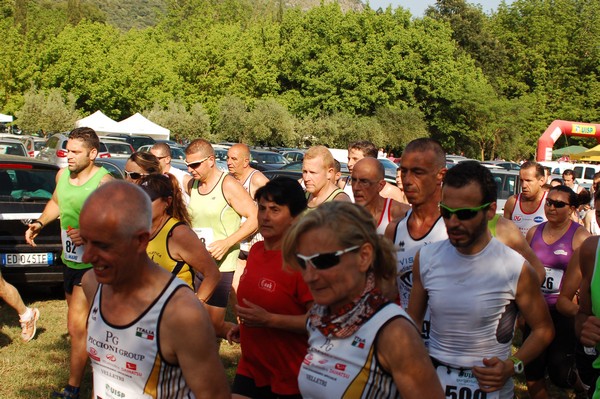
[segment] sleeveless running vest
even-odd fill
[[[324,203],[328,202],[333,201],[336,196],[344,192],[345,191],[339,188],[337,188],[322,202]],[[305,212],[310,211],[311,211],[317,208],[318,206],[316,207],[307,207],[305,211]],[[307,201],[310,196],[310,193],[307,192],[306,195]]]
[[[600,247],[600,240],[599,238],[596,250],[594,268],[592,276],[590,283],[590,287],[592,310],[593,315],[600,318]],[[596,388],[594,392],[593,399],[600,399],[600,377],[596,382]],[[600,354],[593,363],[593,367],[597,370],[600,369]],[[596,352],[600,351],[600,343],[596,347]]]
[[[521,208],[521,194],[518,194],[513,211],[511,215],[511,219],[517,226],[524,236],[530,228],[543,222],[547,220],[545,215],[544,204],[547,196],[547,192],[544,192],[543,196],[535,211],[532,213],[528,213],[524,212]]]
[[[161,356],[158,340],[160,321],[164,308],[176,290],[187,285],[173,276],[156,300],[133,322],[125,326],[112,326],[104,320],[101,306],[102,284],[100,284],[94,297],[88,319],[87,351],[93,367],[94,394],[100,398],[195,398],[185,381],[180,367],[166,362]]]
[[[194,281],[194,270],[186,263],[182,260],[174,260],[168,250],[168,239],[170,238],[175,227],[186,224],[173,218],[169,218],[156,235],[152,238],[148,244],[146,252],[151,259],[160,266],[172,273],[188,284],[194,290],[193,279]]]
[[[253,244],[259,241],[263,241],[263,238],[258,231],[256,233],[247,238],[240,243],[240,250],[248,252]],[[242,185],[251,197],[252,196],[251,191],[251,184],[253,175],[259,171],[254,169],[247,178],[242,184]],[[245,217],[241,217],[241,224],[247,219]]]
[[[343,190],[349,197],[354,204],[354,198],[351,183],[351,178],[349,175],[346,179],[343,189]]]
[[[188,209],[190,213],[193,229],[204,243],[207,247],[214,241],[224,239],[238,230],[241,223],[241,218],[228,203],[223,192],[223,181],[227,175],[223,172],[218,182],[208,194],[200,194],[198,191],[198,181],[194,181],[192,188],[190,199],[190,203]],[[239,243],[232,246],[229,250],[218,263],[220,272],[231,272],[235,271],[237,260],[239,253]]]
[[[384,235],[386,229],[390,222],[392,218],[391,211],[392,199],[386,198],[384,202],[384,207],[383,209],[377,225],[377,234]]]
[[[552,244],[547,244],[543,239],[542,234],[547,222],[540,223],[537,228],[531,241],[530,245],[532,249],[545,268],[546,272],[545,278],[541,287],[546,302],[551,309],[555,308],[556,304],[562,284],[562,280],[568,264],[574,252],[572,244],[575,233],[579,226],[578,223],[572,221],[566,233]]]
[[[63,251],[61,257],[65,265],[74,269],[86,269],[93,266],[90,264],[82,263],[83,247],[75,246],[66,234],[69,229],[79,229],[79,217],[83,204],[88,197],[99,185],[103,177],[109,172],[101,166],[91,178],[81,186],[74,185],[69,182],[70,173],[67,169],[63,172],[57,183],[56,190],[60,212],[60,219],[61,235],[63,246]]]
[[[377,359],[375,342],[380,329],[389,321],[399,317],[403,317],[410,320],[408,316],[397,304],[389,303],[383,307],[367,321],[352,336],[345,338],[329,338],[323,335],[319,330],[308,325],[309,339],[309,350],[302,363],[298,377],[299,388],[304,399],[317,398],[363,399],[370,398],[386,399],[391,398],[400,398],[397,388],[391,375],[382,368]]]

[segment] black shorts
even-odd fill
[[[205,304],[215,307],[226,308],[228,304],[229,296],[231,290],[234,273],[233,271],[231,272],[221,272],[221,278],[211,297]],[[202,282],[203,278],[202,274],[198,273],[197,272],[196,276],[200,283],[195,286],[199,287]]]
[[[249,397],[255,399],[301,399],[302,395],[283,395],[277,394],[272,391],[270,386],[258,387],[255,384],[253,379],[249,377],[240,374],[236,374],[232,386],[232,393]]]
[[[64,289],[67,294],[72,294],[74,286],[81,286],[81,282],[83,275],[92,268],[80,269],[74,269],[69,267],[65,265],[63,266],[64,284]]]

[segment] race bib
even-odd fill
[[[449,399],[499,399],[499,391],[491,392],[483,392],[480,388],[477,380],[470,369],[459,370],[454,368],[450,368],[440,364],[436,369],[436,371],[442,386],[445,392],[445,397]]]
[[[111,381],[107,379],[103,379],[103,381],[98,384],[94,384],[94,388],[95,398],[100,399],[151,399],[152,397],[150,395],[133,391],[126,386],[116,384]]]
[[[61,229],[61,239],[63,246],[63,253],[66,260],[78,263],[83,263],[82,259],[84,251],[84,247],[75,245],[71,239],[68,235],[66,230]]]
[[[541,286],[542,292],[545,294],[558,294],[560,290],[561,283],[564,273],[563,269],[557,269],[545,267],[546,274],[543,282]]]
[[[208,246],[214,242],[214,233],[212,228],[204,227],[203,228],[197,227],[198,228],[193,228],[193,230],[197,235],[199,238],[205,245],[208,249]]]

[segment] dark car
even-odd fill
[[[105,136],[106,137],[115,138],[124,140],[128,143],[133,147],[136,152],[140,146],[147,145],[152,145],[156,143],[156,142],[152,137],[143,135],[132,135],[115,133],[111,133]]]
[[[280,168],[289,162],[280,154],[275,152],[263,150],[257,150],[251,149],[251,166],[261,171]]]
[[[102,159],[96,158],[95,163],[96,165],[104,167],[114,178],[119,179],[125,179],[125,166],[127,162],[128,158],[104,158]],[[172,159],[171,166],[182,170],[187,172],[187,167],[184,161]]]
[[[56,165],[30,158],[6,155],[0,155],[0,265],[2,276],[9,282],[15,284],[38,284],[45,285],[55,288],[63,286],[63,263],[60,257],[62,250],[59,220],[56,220],[46,225],[35,239],[36,247],[29,246],[25,240],[25,232],[27,228],[27,224],[39,217],[54,192],[56,174],[59,169]]]

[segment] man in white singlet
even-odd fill
[[[150,152],[157,157],[160,163],[162,172],[165,173],[169,173],[176,177],[180,187],[184,201],[185,201],[186,205],[189,204],[189,196],[186,190],[186,188],[192,178],[190,174],[182,170],[172,166],[171,163],[172,159],[171,150],[168,144],[164,143],[155,143],[150,150]]]
[[[497,186],[491,172],[477,161],[464,161],[449,170],[444,177],[440,209],[449,239],[426,245],[416,254],[413,266],[413,282],[408,311],[417,324],[429,309],[431,316],[429,352],[445,392],[460,392],[461,397],[485,397],[489,399],[512,399],[514,395],[513,374],[523,372],[524,365],[536,358],[553,339],[554,331],[535,271],[520,254],[493,238],[487,224],[496,213]],[[512,357],[511,350],[515,322],[519,312],[532,331]]]
[[[91,306],[88,317],[87,350],[93,368],[94,398],[157,398],[192,397],[229,398],[230,394],[224,369],[219,357],[215,336],[208,314],[187,284],[153,262],[147,255],[146,248],[150,238],[152,207],[150,199],[138,186],[120,180],[101,186],[86,201],[80,214],[80,235],[85,244],[84,261],[91,263],[94,270],[83,275],[82,288]]]
[[[384,234],[387,227],[391,221],[405,214],[411,208],[407,204],[403,204],[393,200],[381,197],[379,193],[385,185],[384,174],[384,169],[381,163],[375,158],[363,158],[354,165],[351,176],[351,180],[355,203],[364,207],[370,212],[377,224],[377,231],[380,235]]]
[[[504,217],[511,220],[518,226],[524,237],[531,227],[546,221],[546,218],[543,205],[547,195],[547,191],[542,188],[546,181],[544,169],[542,165],[532,161],[528,161],[522,164],[519,174],[522,186],[522,192],[511,196],[506,202],[504,210]]]

